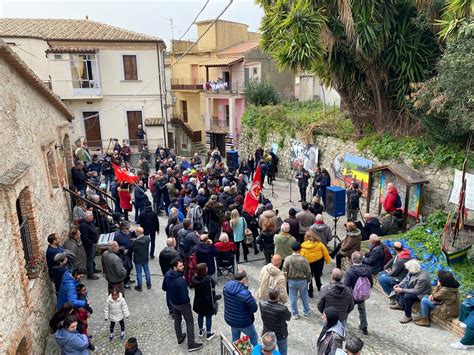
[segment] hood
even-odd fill
[[[165,247],[162,251],[163,254],[166,255],[173,255],[177,254],[177,252],[174,248],[170,247]]]
[[[331,228],[326,224],[324,222],[320,223],[316,222],[313,224],[313,228],[316,230],[322,232],[320,231],[324,231]]]
[[[361,277],[368,277],[371,273],[371,272],[370,268],[363,264],[354,264],[350,267],[357,273],[357,276]]]
[[[119,293],[119,298],[118,296],[117,300],[115,300],[112,298],[112,294],[111,293],[108,297],[108,301],[112,303],[119,302],[121,301],[123,297],[121,293]]]
[[[402,252],[398,255],[398,258],[401,259],[409,259],[411,258],[411,254],[409,250],[404,248],[403,248]]]
[[[182,278],[183,276],[183,274],[179,272],[175,271],[172,268],[168,273],[168,277],[174,279],[178,278]]]
[[[266,270],[270,275],[274,277],[279,275],[283,272],[281,270],[272,264],[270,263],[265,266]]]
[[[355,230],[348,232],[347,235],[354,238],[361,240],[362,239],[361,235],[361,231],[359,229],[355,229]]]
[[[307,240],[308,241],[304,241],[301,245],[301,247],[309,250],[318,248],[318,242],[315,242]]]
[[[346,287],[340,282],[334,282],[336,283],[332,283],[328,286],[328,290],[331,295],[336,298],[342,298],[346,297],[351,294],[349,289]]]
[[[291,235],[288,233],[281,231],[278,235],[282,238],[281,241],[281,242],[288,243],[290,239]]]
[[[208,278],[205,276],[194,276],[193,279],[193,283],[194,285],[198,285],[203,284],[208,282]]]
[[[394,187],[391,187],[388,191],[388,193],[391,193],[398,194],[396,187],[392,186]]]
[[[272,210],[265,210],[262,214],[263,217],[268,218],[272,218],[276,216],[275,212]]]
[[[334,326],[326,331],[328,332],[332,331],[338,334],[339,336],[344,337],[345,333],[344,327],[342,323],[339,320]]]
[[[236,295],[243,291],[248,289],[247,286],[244,285],[240,282],[236,280],[230,280],[224,287],[224,292],[229,294],[232,295]]]
[[[71,332],[64,328],[62,328],[58,330],[55,335],[56,340],[59,346],[62,347],[68,342],[71,337],[74,337],[75,333]]]

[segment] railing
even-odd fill
[[[226,121],[219,120],[218,117],[214,116],[213,116],[211,120],[210,125],[211,130],[229,130],[229,126]]]
[[[88,145],[89,152],[91,155],[96,154],[100,154],[113,153],[114,145],[113,139],[101,140],[89,140],[85,139]],[[130,140],[125,138],[125,142],[130,146],[132,153],[136,153],[141,151],[141,145],[139,144],[142,140],[143,144],[147,143],[150,151],[155,150],[159,146],[164,146],[164,141],[163,137],[158,139],[150,139],[138,140],[134,139]],[[119,142],[122,147],[124,140],[120,139]]]
[[[30,236],[28,223],[27,219],[25,219],[20,226],[20,232],[24,255],[26,263],[28,264],[33,256],[33,254]]]
[[[179,125],[182,130],[186,133],[193,143],[194,142],[200,142],[202,139],[202,133],[199,129],[199,131],[194,131],[189,125],[179,118],[175,117],[172,117],[171,122],[173,124]]]
[[[244,81],[237,81],[227,82],[216,80],[218,81],[211,81],[204,83],[203,87],[207,92],[212,93],[227,93],[236,94],[245,92],[246,85]]]
[[[221,351],[220,354],[223,355],[239,355],[240,353],[241,352],[237,351],[235,347],[231,341],[229,341],[221,332],[220,337],[221,341],[220,343],[220,347]]]
[[[81,200],[92,206],[93,209],[96,209],[112,217],[113,215],[111,212],[103,208],[91,201],[83,197],[75,192],[64,186],[63,189],[67,192],[72,196],[77,199]]]
[[[171,89],[174,90],[202,90],[203,88],[203,84],[205,80],[201,78],[172,78],[171,81]]]
[[[107,205],[110,206],[109,201],[112,202],[112,206],[115,206],[116,200],[109,194],[98,188],[92,184],[90,182],[86,181],[86,185],[93,190],[98,194],[102,195],[106,201]]]

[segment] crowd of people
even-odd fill
[[[219,311],[219,300],[223,297],[224,319],[230,328],[233,342],[238,341],[243,333],[248,336],[256,354],[288,354],[288,321],[297,321],[300,317],[298,299],[303,307],[302,317],[308,317],[313,313],[308,298],[318,298],[317,309],[323,317],[324,325],[316,342],[317,354],[360,353],[363,343],[359,338],[345,334],[348,316],[356,306],[359,314],[359,327],[364,335],[369,334],[365,303],[370,297],[375,278],[390,297],[390,308],[404,310],[400,323],[412,322],[412,306],[420,301],[421,315],[414,323],[420,326],[429,326],[429,312],[437,312],[446,318],[457,317],[459,307],[458,284],[451,273],[440,270],[438,283],[432,291],[430,277],[399,243],[394,244],[393,253],[379,241],[384,225],[375,217],[365,215],[364,224],[358,221],[360,190],[355,182],[347,189],[348,219],[345,238],[331,246],[333,231],[324,221],[325,188],[331,184],[327,170],[318,168],[314,177],[314,195],[310,203],[306,202],[306,190],[310,175],[301,167],[297,173],[301,195],[301,208],[291,208],[284,220],[268,198],[261,194],[259,198],[260,207],[254,212],[246,209],[244,205],[248,184],[260,163],[261,180],[273,184],[279,158],[259,147],[249,161],[243,160],[234,168],[227,168],[218,149],[210,151],[205,161],[196,155],[189,159],[176,157],[171,149],[158,147],[153,158],[144,142],[135,170],[130,165],[130,159],[114,146],[114,154],[107,154],[101,159],[93,155],[90,165],[76,153],[77,162],[72,171],[74,198],[73,220],[68,239],[61,246],[55,234],[48,237],[49,246],[46,255],[50,277],[57,291],[57,311],[50,323],[64,354],[81,354],[94,349],[87,324],[93,311],[82,278],[96,282],[103,273],[108,284],[108,295],[104,299],[104,316],[110,323],[109,339],[113,342],[116,322],[120,325],[120,340],[125,340],[125,320],[130,314],[126,300],[126,292],[133,287],[138,293],[143,291],[143,272],[147,289],[153,288],[148,261],[155,258],[155,241],[160,229],[158,216],[166,217],[166,246],[159,253],[159,263],[163,276],[164,301],[173,320],[178,345],[186,341],[189,352],[204,347],[194,333],[194,312],[197,316],[198,338],[208,340],[214,339],[213,318]],[[260,273],[259,288],[255,295],[249,288],[248,274],[242,266],[252,251],[256,255],[262,252],[265,262]],[[388,215],[393,217],[397,212],[396,190],[391,185],[384,206]],[[127,170],[136,182],[120,181],[113,174],[113,164]],[[337,267],[331,271],[331,283],[323,286],[321,278],[325,264],[331,264],[334,258]],[[465,339],[452,346],[460,349],[472,343],[473,326],[468,320]],[[225,270],[232,274],[232,279],[225,283],[222,295],[216,293],[216,283]],[[129,338],[126,343],[126,354],[140,354],[136,338]],[[254,314],[260,310],[262,320],[261,337],[257,333]],[[361,254],[361,241],[368,237],[371,247],[367,254]],[[100,235],[112,234],[106,244],[98,245]],[[128,214],[134,209],[136,227],[132,229]],[[97,249],[101,252],[101,270],[95,263]],[[467,305],[461,320],[470,319]],[[153,159],[156,172],[151,174],[149,163]],[[136,281],[129,276],[134,266],[136,273]],[[107,199],[108,193],[116,200],[113,205]],[[342,270],[343,263],[349,265],[345,274]],[[186,325],[186,333],[182,328],[183,317]]]

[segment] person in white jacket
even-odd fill
[[[130,314],[127,304],[123,296],[117,289],[113,289],[110,295],[108,296],[104,311],[105,317],[105,321],[110,320],[110,331],[109,340],[112,341],[114,337],[114,332],[115,324],[119,321],[121,329],[120,340],[124,341],[125,335],[125,325],[124,318],[128,318]]]

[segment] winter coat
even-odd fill
[[[182,228],[178,233],[178,250],[179,254],[183,257],[188,258],[192,255],[194,246],[199,243],[199,238],[196,232],[192,229],[188,229]]]
[[[62,307],[64,303],[69,302],[73,304],[74,308],[82,308],[86,306],[86,302],[78,299],[77,294],[77,286],[78,282],[68,271],[63,274],[63,276],[58,296],[56,309],[58,310]]]
[[[275,247],[274,249],[274,253],[279,255],[284,259],[292,254],[291,244],[292,245],[295,241],[296,243],[296,238],[289,234],[284,232],[280,232],[280,233],[275,235],[274,238],[274,243]]]
[[[114,284],[122,282],[126,278],[127,272],[120,257],[116,254],[109,251],[105,251],[102,256],[102,263],[106,279],[109,283]]]
[[[391,268],[391,271],[387,275],[395,278],[400,281],[407,275],[408,271],[405,267],[406,262],[411,259],[411,255],[409,250],[403,249],[401,253],[395,256],[384,266],[384,270]]]
[[[193,305],[193,311],[200,315],[208,317],[214,315],[214,305],[213,301],[216,302],[215,297],[215,281],[206,276],[203,277],[195,275],[193,278],[192,283],[195,293]]]
[[[350,258],[354,251],[360,251],[361,247],[361,238],[362,240],[360,229],[355,230],[347,233],[346,238],[342,241],[341,245],[340,252],[343,256]]]
[[[147,196],[143,190],[137,187],[134,190],[134,202],[135,208],[143,208],[145,205],[146,201],[149,201]]]
[[[64,273],[68,271],[67,267],[56,265],[50,270],[50,275],[55,285],[55,289],[57,293],[59,292],[62,281],[62,280]]]
[[[167,246],[160,252],[159,257],[159,262],[162,273],[164,276],[171,268],[171,263],[174,258],[178,257],[178,252],[173,248]]]
[[[363,260],[363,264],[367,265],[371,270],[372,274],[377,274],[383,270],[385,257],[384,246],[382,243],[377,244],[379,245],[374,246],[370,249],[369,253],[367,253]]]
[[[339,320],[342,321],[346,320],[348,318],[348,314],[354,309],[354,302],[351,289],[340,282],[332,282],[326,286],[321,289],[321,294],[317,304],[317,308],[322,314],[326,308],[331,307],[335,307],[339,314]]]
[[[262,246],[264,252],[274,253],[274,234],[268,231],[262,231],[257,239],[258,244]]]
[[[286,288],[286,277],[283,271],[282,271],[271,263],[269,263],[263,267],[260,273],[260,277],[259,282],[260,287],[256,294],[256,299],[268,300],[268,293],[269,289],[273,286],[277,286],[280,291],[280,303],[286,303],[288,299],[288,296]]]
[[[302,211],[298,213],[297,212],[296,218],[298,219],[299,223],[299,234],[305,234],[306,231],[308,231],[315,221],[315,215],[308,211]]]
[[[208,275],[214,275],[216,271],[215,264],[216,249],[214,245],[200,242],[194,246],[193,251],[195,254],[197,263],[206,263],[208,270]]]
[[[310,264],[324,258],[326,263],[330,265],[331,259],[327,249],[325,245],[321,242],[314,242],[309,240],[305,240],[301,245],[301,255],[307,259]]]
[[[84,245],[84,248],[90,247],[98,242],[99,234],[98,230],[97,229],[93,224],[92,222],[88,222],[84,220],[83,219],[80,223],[79,227],[81,234],[81,239]]]
[[[142,212],[140,216],[140,225],[144,230],[144,235],[148,235],[153,236],[159,233],[159,220],[157,214],[153,211],[151,206],[147,206]]]
[[[345,333],[344,327],[340,321],[333,327],[327,330],[323,337],[318,341],[317,346],[317,355],[324,355],[335,354],[336,350],[343,348],[343,344]]]
[[[299,220],[294,217],[289,217],[285,219],[284,222],[286,222],[290,225],[290,229],[289,234],[291,234],[295,238],[299,236]]]
[[[226,242],[220,242],[220,241],[216,243],[215,244],[216,251],[221,252],[237,251],[237,247],[236,247],[235,243],[231,242],[232,241]]]
[[[117,300],[112,299],[112,294],[109,295],[104,309],[104,316],[105,320],[110,319],[111,322],[118,322],[124,319],[129,317],[130,313],[126,302],[124,298],[120,292]]]
[[[387,193],[384,200],[383,204],[384,210],[388,213],[392,214],[396,209],[395,206],[398,193],[396,188],[392,187]]]
[[[320,237],[322,243],[327,247],[329,242],[333,239],[333,234],[331,229],[328,225],[323,222],[317,222],[317,221],[309,228],[313,231]]]
[[[88,177],[87,176],[82,169],[78,169],[74,167],[71,171],[72,178],[74,186],[76,186],[78,190],[85,190],[86,186],[85,181],[86,181]]]
[[[149,259],[149,250],[150,242],[151,240],[149,235],[142,235],[137,238],[132,240],[133,252],[133,259],[134,263],[139,264],[144,264],[148,263]]]
[[[72,261],[73,270],[74,269],[78,268],[86,270],[86,261],[87,259],[85,250],[81,240],[78,241],[73,238],[68,238],[64,243],[64,248],[68,250],[73,253],[75,257]]]
[[[63,247],[59,245],[56,247],[49,245],[46,252],[46,258],[49,274],[51,278],[51,271],[52,269],[55,265],[54,259],[55,255],[59,253],[64,252],[64,248]]]
[[[283,270],[286,274],[288,280],[293,279],[299,280],[306,279],[309,283],[311,280],[311,269],[307,259],[300,255],[292,255],[284,259]]]
[[[131,197],[130,193],[128,189],[124,189],[118,188],[118,192],[120,203],[120,208],[126,211],[132,211]]]
[[[190,303],[189,293],[187,284],[184,278],[182,273],[170,269],[165,275],[164,280],[162,286],[162,290],[167,292],[167,298],[170,302],[170,303],[178,306]]]
[[[381,224],[378,218],[374,217],[365,222],[364,228],[367,236],[370,236],[371,234],[375,234],[379,236],[383,235]]]
[[[259,217],[258,225],[261,230],[265,221],[270,220],[272,221],[274,226],[277,226],[277,217],[275,211],[274,211],[270,209],[262,212]]]
[[[346,273],[343,282],[343,284],[353,290],[357,281],[359,277],[367,277],[370,283],[371,287],[373,287],[373,279],[372,274],[369,267],[365,265],[361,264],[352,264]],[[365,301],[355,301],[355,304],[361,303]]]
[[[137,347],[133,349],[129,349],[125,350],[124,355],[142,355],[142,351]]]
[[[55,334],[56,342],[60,346],[61,350],[61,355],[88,355],[89,353],[88,348],[89,344],[89,340],[87,335],[81,334],[77,331],[71,332],[64,328],[58,329]]]
[[[437,306],[433,312],[438,318],[445,320],[459,317],[459,291],[458,287],[446,287],[438,285],[433,288],[432,297],[435,302],[440,302],[441,304]]]
[[[408,273],[405,277],[400,283],[401,288],[403,293],[410,293],[414,294],[421,300],[422,297],[427,294],[431,294],[432,289],[430,275],[426,271],[422,270],[419,273],[415,274]]]
[[[270,332],[274,332],[276,336],[277,340],[282,340],[288,337],[287,321],[290,321],[291,317],[291,313],[286,306],[277,302],[267,301],[260,301],[259,304],[263,326],[263,333]]]
[[[236,280],[230,280],[225,285],[223,290],[224,300],[224,319],[229,326],[239,328],[246,328],[254,323],[254,314],[257,310],[257,304],[247,286]]]
[[[218,198],[218,202],[219,202],[224,206],[224,210],[228,210],[230,205],[234,202],[234,198],[231,194],[227,192],[222,192]]]

